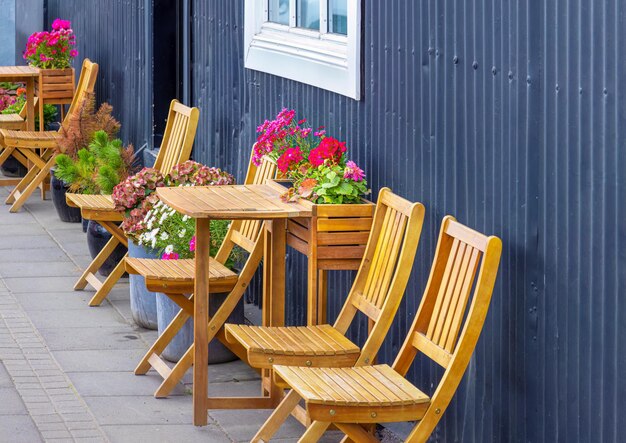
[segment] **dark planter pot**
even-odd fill
[[[105,246],[112,236],[107,230],[98,223],[90,220],[87,229],[87,239],[89,251],[92,258],[95,258]],[[99,274],[105,277],[109,275],[124,256],[127,250],[124,246],[119,245],[98,270]]]
[[[27,169],[18,161],[11,155],[0,167],[4,175],[8,177],[22,177],[26,175]]]
[[[84,233],[86,233],[88,228],[89,220],[85,219],[82,219],[82,229]]]
[[[193,321],[190,317],[181,329],[170,343],[165,349],[162,354],[164,358],[172,362],[178,362],[193,343]],[[180,308],[163,293],[157,293],[158,332],[160,336],[166,328],[180,311]],[[218,364],[232,361],[238,358],[216,338],[209,343],[209,364]],[[228,293],[221,293],[217,294],[211,294],[209,300],[209,305],[210,317],[215,314],[228,295]],[[244,323],[244,308],[243,298],[228,318],[227,322],[230,323],[240,324]]]
[[[157,317],[157,310],[156,293],[148,291],[146,287],[144,276],[129,274],[131,312],[133,319],[138,325],[150,330],[157,330],[158,326]],[[129,240],[129,257],[134,258],[149,258],[154,259],[159,258],[157,253],[135,244]]]
[[[70,207],[66,201],[66,194],[69,187],[66,183],[59,179],[54,174],[55,170],[52,168],[50,187],[51,185],[51,195],[52,201],[59,217],[63,222],[78,223],[82,221],[80,208]]]

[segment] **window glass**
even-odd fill
[[[320,29],[320,7],[319,0],[297,0],[297,26],[303,28],[319,31]]]
[[[329,4],[328,8],[329,22],[329,28],[328,32],[338,34],[347,35],[347,0],[328,0]]]
[[[269,21],[285,25],[289,25],[289,0],[269,0]]]

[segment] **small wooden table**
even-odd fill
[[[162,201],[179,212],[195,219],[196,225],[195,292],[194,319],[208,319],[210,229],[210,219],[243,220],[265,220],[265,232],[262,323],[266,326],[284,326],[285,286],[286,223],[288,218],[311,217],[311,205],[304,203],[285,203],[279,199],[280,192],[276,187],[269,184],[232,186],[158,188],[157,193]],[[194,321],[193,409],[194,411],[193,422],[195,426],[205,426],[208,421],[207,412],[211,405],[208,395],[208,321]]]
[[[35,113],[34,109],[35,79],[39,77],[40,69],[29,66],[0,66],[0,82],[24,82],[26,86],[27,126],[27,130],[31,131],[35,131]],[[40,130],[43,130],[43,125],[40,125]]]

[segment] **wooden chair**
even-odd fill
[[[80,208],[83,218],[96,221],[102,225],[112,236],[100,253],[91,263],[74,286],[74,290],[82,290],[89,284],[95,288],[96,292],[90,301],[88,306],[99,306],[109,293],[112,288],[125,272],[124,266],[124,259],[120,261],[104,282],[100,281],[96,275],[99,268],[112,253],[120,243],[127,247],[128,241],[118,224],[124,217],[116,210],[111,195],[85,195],[68,193],[66,198],[69,205]],[[169,172],[175,165],[187,161],[191,154],[199,118],[199,109],[187,107],[176,100],[172,100],[170,106],[164,137],[154,167],[164,173]]]
[[[26,130],[27,128],[26,120],[27,114],[27,107],[25,103],[19,113],[9,114],[0,114],[0,129],[17,130]],[[0,181],[0,186],[6,186],[17,185],[21,180],[21,178],[2,178]],[[13,152],[13,157],[28,169],[29,166],[28,159],[18,152]],[[36,96],[34,101],[35,111],[38,107],[38,98]],[[0,154],[4,148],[0,146]]]
[[[333,327],[327,324],[302,327],[266,327],[226,324],[226,340],[245,348],[248,363],[254,368],[264,371],[264,376],[270,379],[274,365],[317,367],[351,367],[357,365],[372,364],[389,329],[403,297],[411,271],[422,228],[425,209],[421,203],[412,203],[394,194],[387,188],[383,188],[379,194],[371,230],[362,262],[353,285]],[[350,341],[345,335],[359,312],[368,317],[370,332],[362,348]],[[223,398],[215,402],[216,408],[240,408],[255,407],[254,399]],[[282,395],[282,391],[271,385],[262,387],[262,393],[268,392],[274,408]],[[301,414],[296,416],[305,423],[307,418]]]
[[[161,359],[160,355],[189,318],[193,316],[193,296],[187,298],[186,294],[192,294],[194,286],[195,260],[164,260],[127,258],[126,263],[126,270],[130,273],[142,275],[145,279],[147,288],[151,291],[164,293],[182,308],[178,314],[146,354],[135,370],[135,375],[144,375],[152,367],[165,379],[154,394],[158,398],[167,396],[193,364],[194,346],[192,345],[172,369]],[[263,248],[262,233],[262,223],[258,220],[239,220],[232,223],[223,242],[215,258],[210,258],[210,287],[212,293],[230,292],[228,296],[216,313],[209,321],[209,341],[218,336],[223,338],[223,325],[241,299],[262,259]],[[274,178],[276,174],[276,164],[265,159],[258,168],[250,161],[245,184],[262,184],[268,179]],[[249,253],[248,258],[239,275],[227,269],[224,265],[235,245]]]
[[[9,212],[18,212],[36,188],[43,184],[54,164],[55,158],[55,152],[58,148],[57,140],[61,135],[61,131],[32,131],[0,129],[0,148],[3,149],[0,155],[0,163],[4,162],[10,155],[20,155],[27,159],[31,166],[26,175],[20,181],[6,199],[6,204],[12,204]],[[79,105],[87,93],[93,92],[99,66],[88,59],[84,59],[80,77],[76,92],[68,113],[62,123],[63,128],[69,124],[69,120],[74,113],[79,112]]]
[[[414,322],[393,365],[357,366],[350,368],[318,368],[274,366],[275,376],[285,386],[293,389],[251,441],[268,441],[298,401],[303,398],[313,423],[299,441],[316,442],[332,422],[347,435],[346,441],[351,440],[359,442],[378,441],[358,424],[406,421],[418,421],[406,442],[425,442],[433,431],[449,404],[462,378],[481,332],[489,306],[497,274],[502,247],[501,239],[494,237],[487,237],[459,223],[448,215],[443,221],[434,261],[429,279]],[[404,378],[418,352],[443,367],[445,371],[431,398]]]

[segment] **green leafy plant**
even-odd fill
[[[17,97],[14,103],[8,106],[0,112],[3,114],[15,114],[20,112],[25,104],[26,100],[25,93],[20,93]],[[49,125],[56,120],[58,112],[56,106],[48,104],[44,104],[44,129],[48,129]],[[35,130],[39,131],[39,116],[37,113],[35,116]],[[17,90],[20,92],[20,89]]]
[[[110,140],[106,131],[97,131],[88,147],[79,150],[75,159],[66,154],[59,154],[56,158],[57,167],[55,172],[55,176],[70,186],[70,191],[85,194],[111,194],[114,187],[128,176],[131,171],[134,160],[133,146],[124,147],[120,139]]]

